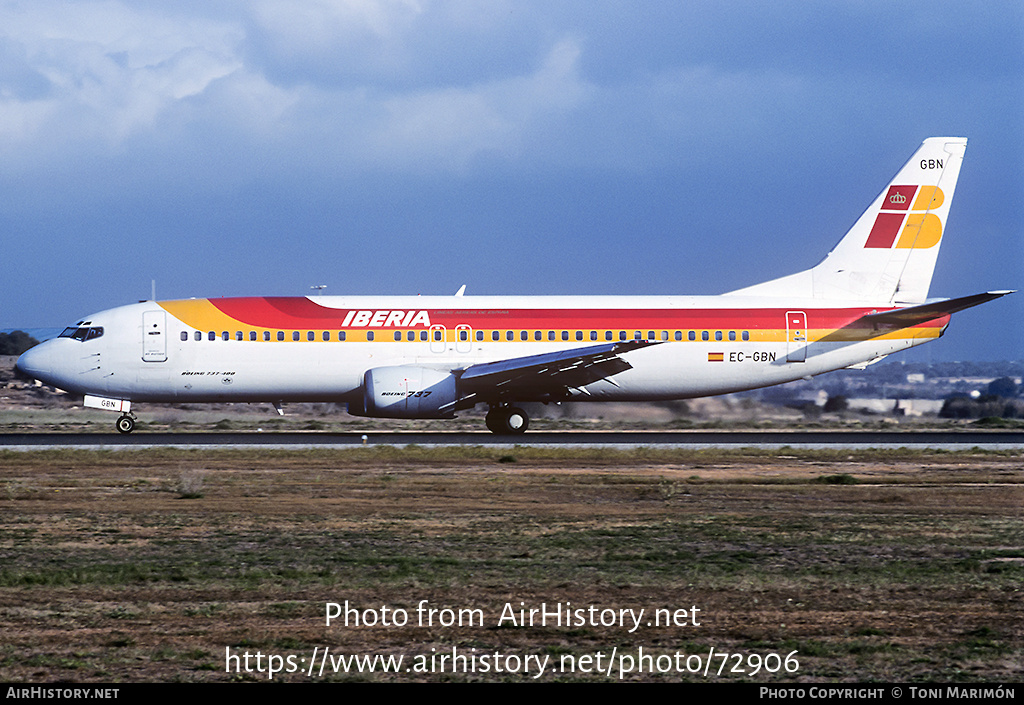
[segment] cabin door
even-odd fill
[[[144,311],[143,316],[143,325],[142,329],[143,341],[143,361],[159,363],[167,361],[166,324],[166,313],[162,311]]]
[[[787,362],[805,362],[807,347],[807,330],[806,313],[802,311],[787,311],[786,316],[787,342]]]

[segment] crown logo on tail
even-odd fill
[[[937,186],[922,186],[920,195],[916,185],[891,185],[864,247],[871,249],[886,249],[894,247],[902,249],[929,248],[939,243],[942,231],[942,224],[938,216],[929,211],[941,205],[944,199],[942,192]],[[913,205],[908,208],[909,198],[918,195]]]

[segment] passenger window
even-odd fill
[[[284,341],[285,339],[285,335],[283,331],[278,331],[277,334],[277,340],[280,341]]]
[[[537,341],[541,341],[543,338],[542,331],[538,331],[540,330],[534,332],[534,339]]]
[[[428,331],[425,330],[420,332],[420,336],[419,337],[420,341],[427,341],[428,339]]]
[[[556,335],[555,331],[551,330],[552,331],[548,331],[548,341],[552,341],[556,340]]]
[[[676,341],[680,341],[683,339],[682,332],[683,331],[676,330],[674,334],[674,338]]]
[[[619,331],[619,341],[623,341],[627,340],[627,335],[626,331]]]
[[[402,341],[402,335],[401,331],[395,331],[394,334],[394,339],[397,343]]]
[[[230,339],[230,335],[228,331],[223,331],[221,335],[221,339],[224,341],[229,341]]]
[[[180,335],[180,339],[184,342],[188,340],[188,335],[187,331],[182,331]]]
[[[416,335],[415,331],[408,331],[407,336],[407,341],[412,342],[416,341]]]
[[[500,339],[500,331],[494,330],[496,331],[492,331],[492,336],[491,334],[492,341],[499,341]]]
[[[705,330],[701,332],[701,340],[704,341],[708,341],[709,339],[709,332]]]
[[[442,339],[442,332],[439,330],[435,330],[434,333],[434,341],[441,341]]]
[[[367,339],[367,341],[371,342],[374,341],[374,332],[372,331],[368,331],[366,335]]]
[[[715,334],[715,340],[720,342],[723,338],[722,337],[722,332],[720,331],[716,331]]]
[[[315,339],[315,333],[312,331],[307,331],[307,341],[314,341]]]
[[[484,332],[480,330],[479,330],[477,331],[476,332],[476,339],[478,342],[484,340]]]
[[[728,339],[731,341],[735,341],[736,339],[736,332],[734,331],[729,331],[728,335]]]
[[[322,340],[326,342],[330,340],[330,332],[325,330],[322,334]]]
[[[459,332],[459,340],[463,342],[467,341],[468,339],[468,333],[465,329],[461,329]]]
[[[292,341],[299,341],[300,339],[300,335],[299,331],[293,331],[292,334]]]
[[[521,333],[520,337],[522,341],[526,341],[529,340],[529,335],[528,331],[523,330]]]
[[[264,331],[263,336],[263,340],[266,341],[270,341],[271,339],[271,335],[270,331]]]
[[[695,331],[689,331],[688,334],[688,340],[691,341],[695,341],[696,339]]]
[[[595,341],[599,340],[598,339],[598,335],[597,331],[590,331],[590,340]]]
[[[611,331],[606,331],[605,334],[605,341],[609,341],[613,340],[613,332]]]
[[[748,341],[749,339],[749,332],[747,331],[743,331],[742,334],[742,340],[744,341]]]
[[[647,339],[650,341],[656,340],[656,336],[654,331],[648,331],[647,335]]]
[[[194,340],[197,341],[201,341],[202,339],[202,333],[199,331],[195,331],[194,336]]]
[[[514,339],[514,332],[510,330],[506,332],[506,340],[509,341],[513,341]]]
[[[339,343],[340,342],[342,342],[346,340],[346,335],[347,337],[346,331],[339,331],[338,336]]]
[[[241,331],[236,331],[235,337],[236,341],[242,341],[244,338],[243,332]]]
[[[561,334],[561,338],[564,342],[569,340],[569,331],[562,331]]]
[[[216,340],[216,334],[214,331],[210,331],[209,333],[208,331],[208,340],[212,341]]]
[[[584,332],[582,331],[576,331],[575,339],[578,341],[582,341],[584,338]],[[597,332],[591,331],[591,334],[593,335]]]

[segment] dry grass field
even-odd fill
[[[274,681],[545,680],[1017,682],[1024,667],[1024,461],[1010,452],[590,450],[381,447],[299,452],[204,450],[0,452],[0,682],[267,681],[267,666],[279,666]],[[498,621],[505,606],[536,608],[570,602],[573,608],[645,611],[641,627],[593,624],[526,626]],[[403,656],[402,672],[380,672],[307,669],[326,646],[331,655]],[[326,604],[347,602],[367,618],[410,619],[405,626],[325,624]],[[420,601],[435,609],[466,610],[466,624],[438,624],[456,612],[434,613],[432,626],[417,623]],[[673,626],[646,624],[658,609],[688,610]],[[477,661],[440,661],[456,653]]]

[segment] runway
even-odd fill
[[[0,434],[0,450],[38,450],[47,448],[136,449],[156,447],[194,448],[278,448],[293,449],[373,445],[400,446],[456,446],[460,445],[505,447],[520,446],[635,447],[646,446],[708,448],[756,447],[761,448],[858,448],[903,447],[961,450],[977,447],[989,450],[1018,450],[1024,448],[1024,432],[1016,431],[830,431],[646,431],[622,432],[533,432],[518,436],[500,436],[489,433],[439,432],[326,433],[322,432],[244,432],[97,434],[19,433]]]

